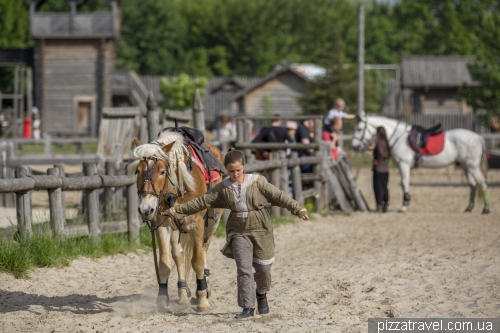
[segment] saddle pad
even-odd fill
[[[206,184],[208,185],[210,181],[210,179],[209,175],[207,171],[203,166],[203,164],[200,158],[196,153],[192,147],[193,146],[188,146],[190,150],[192,155],[196,160],[199,167],[205,178]],[[211,170],[210,173],[212,182],[216,181],[221,178],[220,177],[220,173],[215,170]]]
[[[444,131],[436,135],[430,136],[428,139],[426,146],[419,151],[423,155],[433,155],[438,154],[444,149],[445,139],[445,133]]]

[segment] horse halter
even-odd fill
[[[140,190],[138,190],[138,196],[150,194],[157,198],[157,204],[156,211],[161,211],[160,207],[162,196],[171,208],[176,204],[175,203],[179,197],[184,195],[178,191],[178,194],[170,193],[162,193],[161,191],[157,193],[153,180],[154,170],[158,162],[159,158],[155,157],[144,157],[143,161],[146,163],[146,172],[145,178]],[[157,230],[167,219],[166,217],[161,223],[154,226],[150,225],[147,220],[142,222],[146,222],[151,231]],[[148,181],[150,182],[152,187],[153,191],[149,191],[143,190]],[[182,224],[179,220],[173,218],[174,222],[179,230],[181,230]],[[173,185],[174,185],[172,181],[167,172],[167,180]],[[153,166],[149,167],[148,161],[154,161]],[[168,159],[167,161],[167,171],[168,169]]]
[[[361,121],[365,123],[365,125],[363,129],[363,131],[360,137],[358,137],[355,135],[353,135],[353,138],[359,140],[361,144],[362,148],[361,151],[364,151],[370,145],[365,142],[371,141],[369,140],[364,139],[367,131],[368,125],[368,120],[361,119]],[[369,131],[368,131],[370,135],[371,133],[372,137],[374,133],[372,133]]]
[[[154,196],[158,198],[158,200],[161,198],[162,194],[161,192],[159,193],[156,192],[156,189],[152,178],[154,174],[154,167],[155,169],[157,162],[158,164],[158,158],[156,157],[144,157],[143,161],[144,160],[146,164],[146,173],[145,178],[140,190],[137,192],[139,196],[149,194]],[[152,188],[154,192],[144,190],[145,184],[149,181],[151,184]],[[149,165],[148,161],[150,161],[150,160],[154,161],[153,167],[149,167]]]

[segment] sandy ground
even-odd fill
[[[500,312],[500,187],[490,187],[491,215],[481,216],[482,204],[478,204],[473,214],[463,213],[468,201],[468,188],[461,186],[415,186],[411,188],[412,204],[408,213],[397,213],[402,198],[397,171],[392,169],[390,181],[391,205],[388,214],[356,213],[349,215],[315,216],[314,220],[281,226],[275,230],[277,260],[273,266],[273,285],[269,295],[271,314],[238,321],[232,318],[240,311],[236,302],[235,264],[218,253],[225,240],[219,238],[213,241],[209,254],[213,290],[211,311],[202,314],[196,313],[193,306],[176,305],[176,272],[171,279],[169,290],[171,297],[170,313],[153,313],[157,287],[151,253],[122,255],[94,260],[83,258],[76,260],[64,269],[42,268],[32,272],[30,280],[18,280],[7,274],[0,274],[0,332],[304,332],[367,332],[367,318],[380,317],[453,317],[462,318],[497,317]],[[451,168],[438,170],[416,170],[412,172],[412,183],[434,182],[456,184],[464,181],[461,173]],[[369,170],[362,170],[357,182],[373,208],[373,200]],[[500,171],[490,171],[489,180],[500,182]],[[190,281],[191,289],[195,288],[195,281]]]

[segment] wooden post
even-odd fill
[[[251,132],[253,125],[253,121],[248,119],[245,119],[244,122],[244,142],[246,143],[250,143],[251,137]],[[251,149],[244,149],[243,151],[246,159],[249,160],[250,160],[252,155],[253,155]]]
[[[44,153],[46,156],[50,156],[51,154],[51,138],[49,134],[45,133],[44,136]]]
[[[112,219],[113,213],[113,206],[114,201],[113,198],[114,188],[105,188],[104,193],[104,217],[105,221],[109,221]],[[114,176],[115,172],[115,162],[113,161],[106,161],[105,164],[105,171],[106,175],[110,176]]]
[[[48,191],[49,199],[50,215],[50,219],[51,227],[55,234],[59,236],[63,235],[64,229],[65,218],[64,213],[64,208],[62,205],[62,192],[61,188],[49,188]],[[56,176],[60,176],[58,168],[50,168],[46,171],[48,175]]]
[[[122,170],[123,154],[123,143],[116,143],[114,149],[114,175],[125,175],[125,171]],[[113,204],[113,213],[119,213],[122,205],[122,201],[124,196],[124,187],[121,186],[114,189]]]
[[[358,209],[363,212],[367,210],[367,208],[364,201],[362,196],[357,186],[356,181],[350,167],[343,157],[342,156],[339,160],[339,166],[343,169],[344,173],[345,174],[350,187],[352,195]]]
[[[138,214],[138,203],[137,186],[135,183],[127,186],[127,217],[128,233],[128,237],[130,242],[134,241],[139,244],[139,240],[140,220]],[[128,175],[135,177],[133,172]]]
[[[279,189],[281,188],[280,181],[280,168],[272,168],[270,171],[270,183],[272,184]],[[280,216],[281,208],[276,206],[272,206],[271,210],[271,214],[275,217],[279,217]],[[273,159],[277,159],[279,158],[279,154],[275,152],[270,154],[270,158]]]
[[[205,133],[205,122],[203,109],[203,105],[199,91],[199,89],[196,89],[193,104],[193,115],[194,127],[200,130],[204,135]]]
[[[54,164],[54,167],[58,169],[59,171],[59,176],[62,177],[66,177],[65,168],[63,163],[57,163],[59,164]],[[63,190],[61,193],[61,204],[64,212],[66,207],[65,202],[65,193]],[[65,216],[64,214],[63,216]]]
[[[364,52],[364,9],[364,5],[360,4],[358,8],[358,110],[358,114],[364,113]]]
[[[148,136],[149,142],[153,142],[157,137],[159,131],[158,127],[159,123],[159,113],[157,109],[157,105],[152,92],[150,91],[148,96],[147,103],[147,120]]]
[[[244,119],[238,118],[237,121],[237,143],[245,143],[244,138]]]
[[[30,198],[29,191],[20,191],[16,193],[16,213],[18,229],[21,235],[29,237],[32,235],[32,216],[31,203]],[[15,174],[16,178],[24,178],[28,176],[28,168],[23,166],[16,168]]]
[[[325,209],[329,208],[329,206],[331,199],[331,195],[330,187],[328,181],[329,180],[326,180],[322,181],[322,193],[323,205]],[[323,160],[329,161],[331,157],[330,148],[330,144],[327,142],[323,142],[322,145],[322,156]],[[324,174],[323,172],[322,177]]]
[[[277,155],[279,159],[283,162],[281,168],[279,169],[280,171],[280,188],[286,195],[290,196],[289,185],[289,179],[287,163],[286,153],[284,150],[280,150]],[[292,213],[285,208],[281,208],[281,215],[288,216]]]
[[[86,198],[87,206],[87,210],[86,212],[89,231],[90,234],[93,239],[99,238],[100,234],[100,221],[99,214],[100,216],[99,205],[99,189],[94,189],[92,190],[85,190],[84,194]],[[95,163],[91,162],[84,162],[83,165],[83,171],[85,176],[94,176],[96,173],[95,167],[96,169]]]
[[[328,177],[329,182],[331,186],[335,197],[340,206],[341,210],[347,213],[351,213],[351,207],[345,196],[344,192],[336,176],[332,170],[333,164],[331,161],[323,160],[323,169]]]
[[[314,180],[315,196],[314,194],[315,202],[315,212],[317,213],[321,212],[324,207],[323,204],[323,200],[321,197],[322,189],[322,185],[321,180]],[[315,142],[320,143],[321,141],[323,124],[321,119],[317,118],[318,119],[314,119],[314,136]],[[322,163],[320,162],[313,166],[313,173],[316,175],[322,175]],[[315,157],[322,157],[322,152],[320,148],[315,151]]]
[[[27,71],[26,73],[27,75],[26,90],[27,112],[30,118],[32,117],[33,99],[33,80],[32,69],[31,67],[27,67]]]
[[[302,188],[301,173],[300,165],[297,165],[292,168],[292,186],[294,198],[302,207],[304,204],[304,200],[302,192]],[[292,159],[298,159],[298,152],[296,151],[292,151],[291,156]]]

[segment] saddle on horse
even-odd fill
[[[168,127],[162,130],[160,133],[166,131],[175,131],[179,132],[184,136],[186,145],[188,146],[192,155],[188,162],[188,170],[192,170],[192,158],[194,158],[204,166],[204,170],[201,170],[205,176],[207,185],[211,186],[211,182],[219,179],[224,170],[220,162],[207,147],[203,145],[204,141],[204,135],[199,129],[182,126],[181,127],[175,126],[177,127]]]
[[[422,161],[421,155],[432,155],[440,153],[444,147],[444,133],[441,127],[440,123],[428,129],[426,129],[418,125],[413,125],[408,137],[408,142],[411,148],[416,152],[415,161],[415,165],[418,166]]]

